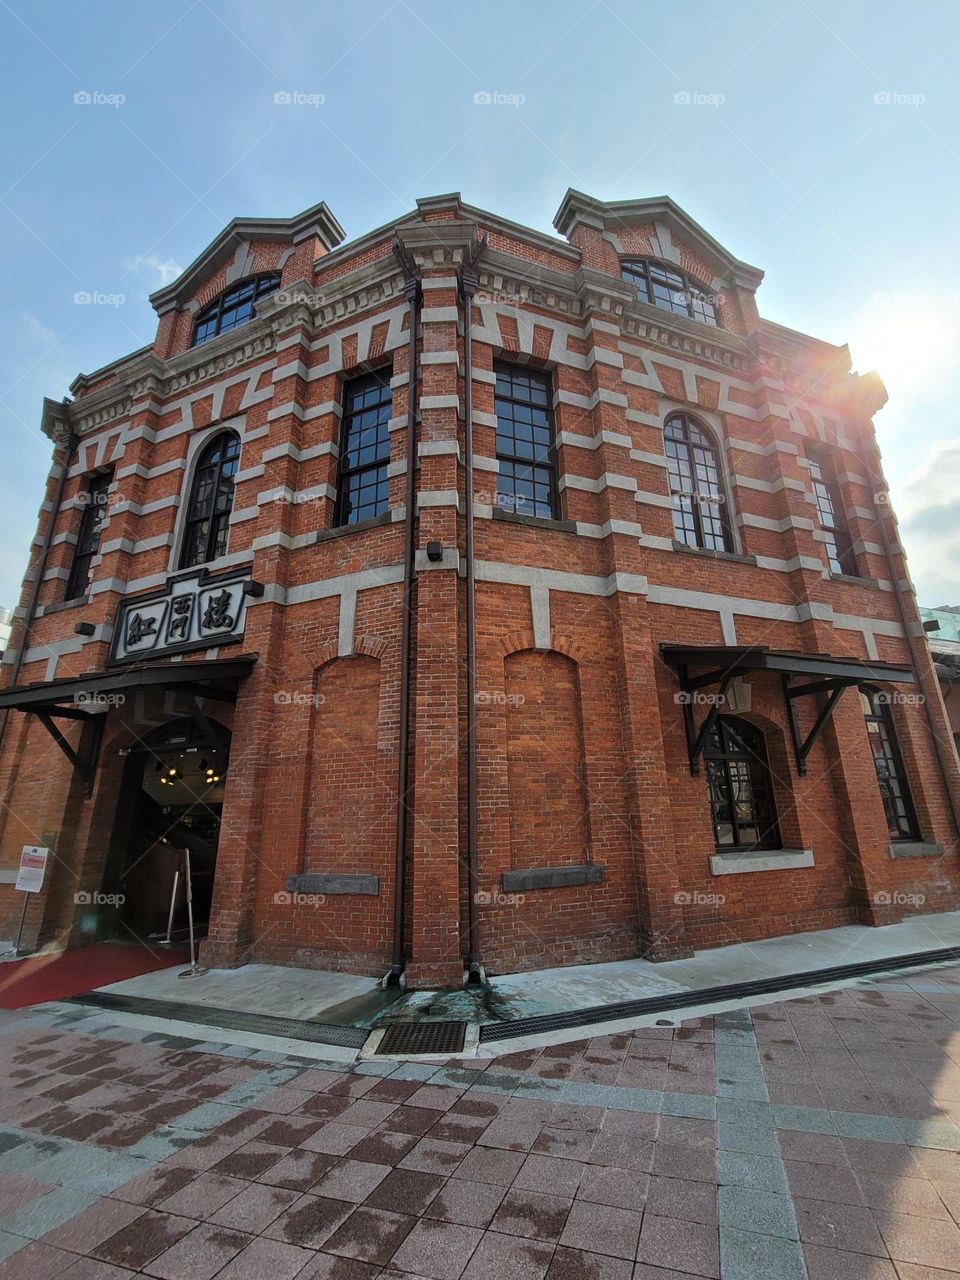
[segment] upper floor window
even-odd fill
[[[389,502],[388,466],[390,458],[389,421],[392,415],[392,395],[389,369],[350,380],[344,388],[337,505],[335,524],[341,526],[372,519],[388,510]]]
[[[682,271],[653,260],[639,259],[623,261],[621,265],[622,277],[635,287],[638,300],[710,325],[720,326],[713,295],[702,290]]]
[[[559,518],[551,380],[548,374],[529,368],[497,362],[495,366],[496,453],[499,466],[497,485],[498,501],[501,509],[516,513],[548,518]]]
[[[715,551],[728,551],[733,548],[722,482],[722,474],[715,443],[706,430],[686,414],[674,414],[667,419],[664,429],[664,445],[673,505],[674,530],[677,540],[687,545]]]
[[[807,456],[817,507],[819,522],[831,572],[858,577],[859,570],[840,492],[832,466],[826,458],[817,456],[808,448]]]
[[[249,278],[225,291],[212,303],[199,313],[195,320],[192,345],[197,346],[221,333],[230,331],[254,318],[256,301],[276,291],[280,286],[281,274],[274,272]]]
[[[92,576],[92,561],[98,552],[102,527],[107,515],[108,505],[108,490],[112,480],[112,473],[106,473],[91,478],[84,500],[84,506],[65,596],[65,600],[77,599],[86,595]]]
[[[704,753],[715,838],[718,849],[735,850],[771,849],[782,847],[764,736],[759,729],[739,717],[719,716],[707,738]]]
[[[214,437],[201,452],[197,462],[188,507],[180,563],[181,570],[214,560],[226,554],[229,520],[233,505],[235,480],[240,454],[240,438],[234,431],[225,431]]]
[[[918,839],[918,827],[914,808],[901,757],[889,704],[884,695],[875,689],[861,688],[860,696],[885,814],[890,841]]]

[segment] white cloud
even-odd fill
[[[157,255],[149,253],[127,260],[124,264],[124,271],[153,277],[150,283],[152,289],[160,288],[172,282],[182,273],[184,268],[174,259],[161,260]]]
[[[960,604],[960,440],[938,441],[921,465],[907,477],[894,496],[900,519],[901,534],[907,551],[910,568],[922,605]]]

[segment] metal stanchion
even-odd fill
[[[188,919],[190,954],[190,967],[178,974],[179,979],[199,976],[208,972],[206,968],[200,967],[197,963],[196,956],[193,911],[192,886],[190,852],[187,847],[184,851],[184,878]]]
[[[177,896],[179,888],[180,874],[180,868],[178,864],[175,870],[168,916],[166,935],[158,945],[171,946],[173,923]]]
[[[24,892],[23,897],[23,903],[20,915],[16,941],[14,947],[4,952],[4,956],[20,957],[23,953],[21,949],[22,936],[29,897],[28,893]]]

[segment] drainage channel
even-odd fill
[[[279,1037],[313,1043],[360,1049],[369,1035],[368,1029],[351,1026],[321,1023],[288,1018],[212,1008],[208,1006],[94,991],[69,998],[63,1002],[114,1012],[119,1012],[196,1024],[200,1026]]]
[[[960,947],[950,947],[923,952],[913,953],[740,983],[621,1002],[558,1013],[483,1024],[479,1029],[480,1043],[490,1043],[641,1016],[744,999],[764,994],[784,992],[857,977],[923,967],[960,959]]]

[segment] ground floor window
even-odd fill
[[[764,737],[759,729],[738,717],[719,716],[707,739],[704,753],[715,838],[718,850],[745,850],[781,848],[781,842]]]
[[[889,836],[892,841],[918,839],[918,828],[915,812],[900,753],[889,705],[885,695],[874,689],[861,689],[860,695],[879,787],[884,807]]]

